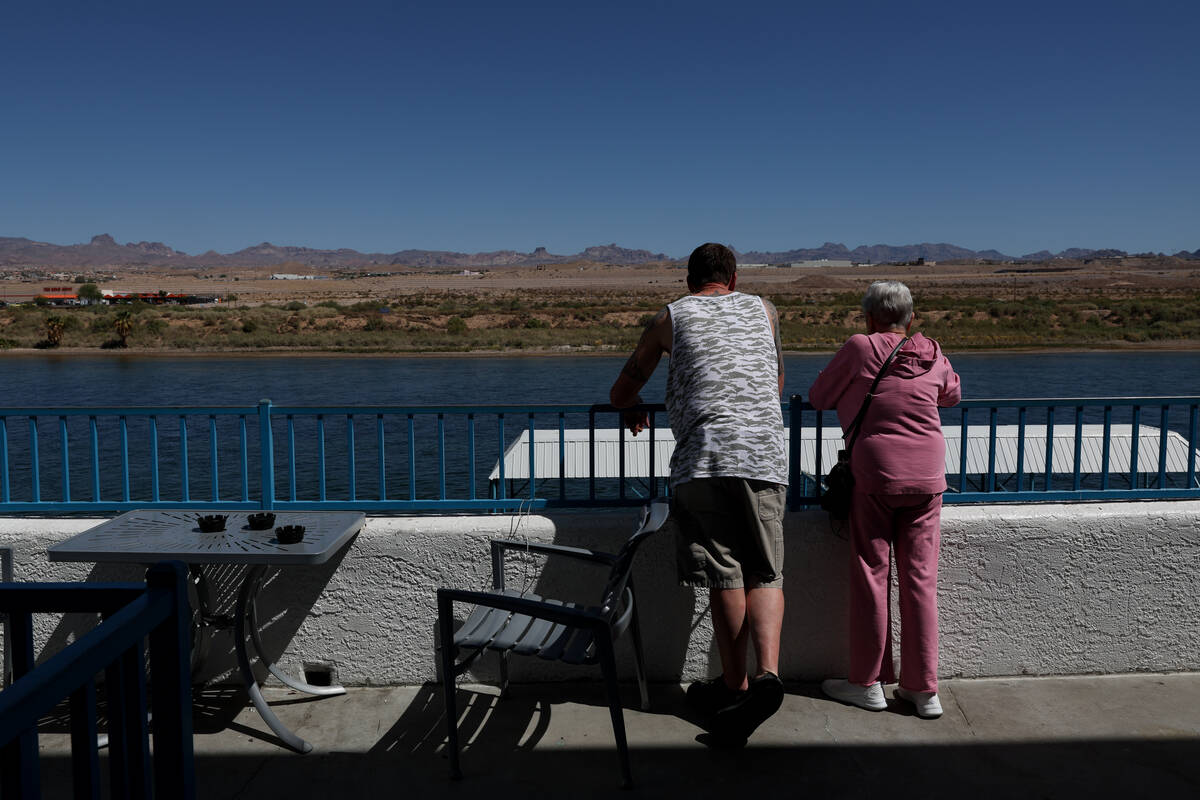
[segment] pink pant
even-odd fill
[[[899,606],[901,618],[901,687],[914,692],[937,692],[938,649],[937,580],[942,495],[920,494],[902,495],[868,494],[855,490],[850,516],[852,555],[850,583],[850,682],[862,685],[895,682],[890,631],[890,552],[894,545],[899,581]]]

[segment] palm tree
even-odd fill
[[[133,328],[133,317],[131,311],[125,310],[120,312],[115,316],[113,324],[114,330],[120,340],[120,347],[127,347],[127,339]]]
[[[51,347],[58,347],[61,343],[65,327],[64,320],[59,316],[48,316],[45,321],[46,329],[46,340]]]

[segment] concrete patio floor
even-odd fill
[[[688,715],[679,685],[653,685],[651,712],[625,710],[636,787],[620,793],[617,757],[607,708],[600,683],[518,685],[501,701],[492,686],[459,686],[463,781],[448,780],[440,686],[353,688],[344,696],[314,700],[284,688],[266,691],[277,715],[316,748],[302,757],[283,748],[237,691],[208,691],[197,698],[195,744],[198,797],[205,798],[527,797],[718,797],[722,796],[869,797],[1193,797],[1200,796],[1200,673],[943,681],[940,693],[946,714],[939,720],[919,720],[908,705],[890,698],[888,711],[872,713],[824,699],[815,683],[790,684],[781,711],[765,723],[742,750],[719,749]],[[42,733],[44,796],[70,796],[66,735]],[[625,702],[632,705],[637,689],[625,686]]]

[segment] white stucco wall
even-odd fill
[[[982,676],[1200,670],[1200,502],[946,507],[939,589],[942,676]],[[434,679],[435,589],[441,585],[477,589],[490,586],[489,539],[511,537],[614,550],[634,527],[634,510],[539,515],[372,518],[342,557],[322,567],[300,567],[274,572],[260,599],[260,622],[267,647],[285,667],[298,671],[305,662],[329,662],[345,684],[412,684]],[[785,565],[787,610],[783,635],[782,670],[786,678],[811,679],[845,673],[847,543],[833,532],[824,512],[789,514]],[[675,585],[673,543],[667,535],[650,539],[639,556],[635,573],[651,678],[658,680],[687,680],[716,671],[706,594]],[[0,547],[12,547],[16,580],[138,580],[140,567],[48,563],[46,549],[95,523],[84,519],[0,519]],[[541,568],[517,558],[509,572],[510,586],[526,586],[540,594],[594,601],[603,574],[563,561]],[[46,615],[38,627],[39,647],[48,655],[73,638],[90,621]],[[580,671],[526,658],[512,660],[514,681],[581,677]],[[230,638],[218,634],[204,675],[224,679],[232,668]],[[210,572],[214,591],[230,605],[241,571],[227,567]],[[484,657],[474,673],[479,680],[495,679],[495,659]],[[632,673],[628,647],[624,647],[625,667]]]

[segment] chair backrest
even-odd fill
[[[635,554],[641,543],[663,526],[669,515],[669,501],[665,498],[658,498],[644,508],[639,527],[626,541],[618,552],[603,591],[600,607],[605,614],[612,614],[619,606],[629,580]]]

